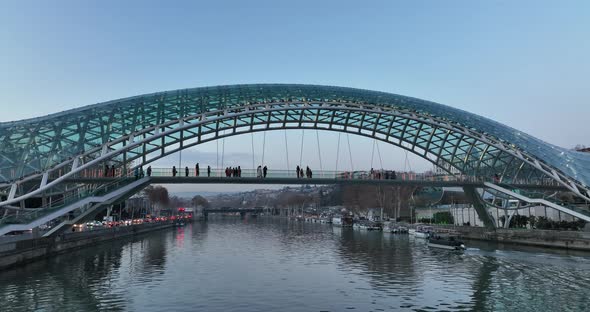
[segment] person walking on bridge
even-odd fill
[[[207,176],[210,177],[211,172],[211,168],[209,164],[207,167]]]
[[[173,177],[176,177],[177,172],[178,174],[176,167],[174,166],[173,165],[172,172]]]
[[[150,177],[152,173],[152,169],[150,165],[147,169],[147,176]]]
[[[241,176],[242,171],[241,166],[238,166],[238,170],[237,168],[238,172],[238,177],[242,177]]]
[[[189,169],[187,165],[185,168],[185,176],[188,177],[189,177]]]
[[[300,169],[299,165],[297,165],[296,170],[297,178],[300,178]]]
[[[199,163],[197,163],[195,169],[195,176],[198,177],[199,175],[199,170],[200,172],[199,167]]]
[[[266,178],[267,174],[267,169],[268,171],[266,164],[263,168],[263,178]]]
[[[262,176],[262,167],[259,165],[257,168],[257,178],[261,178]]]

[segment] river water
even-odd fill
[[[216,217],[205,223],[195,223],[184,227],[150,233],[139,237],[87,248],[8,271],[0,272],[0,311],[446,311],[590,311],[590,253],[567,253],[525,248],[501,249],[482,243],[468,242],[468,250],[462,253],[428,248],[424,241],[406,236],[362,231],[272,218],[242,219],[235,217]]]

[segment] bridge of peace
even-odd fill
[[[512,211],[533,206],[544,206],[586,221],[590,221],[590,154],[557,147],[505,125],[477,115],[447,106],[410,97],[380,92],[340,87],[284,84],[259,84],[207,87],[154,93],[100,103],[33,119],[0,123],[0,235],[35,228],[52,221],[60,224],[45,235],[54,235],[76,223],[91,219],[105,209],[132,196],[150,184],[196,183],[311,184],[371,184],[462,187],[486,227],[493,229],[497,225],[489,209]],[[177,176],[168,169],[154,169],[151,175],[135,177],[133,173],[164,157],[204,143],[242,134],[290,129],[308,129],[339,132],[367,137],[396,146],[439,166],[449,173],[443,177],[399,175],[394,179],[376,179],[362,172],[317,171],[312,178],[298,178],[294,171],[269,170],[267,178],[258,178],[253,168],[244,169],[244,175],[238,178],[221,176],[218,168],[214,168],[213,174],[186,175],[181,167]],[[104,174],[106,167],[116,168],[117,175]],[[509,205],[517,200],[517,206]]]

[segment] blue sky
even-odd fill
[[[144,93],[181,88],[224,84],[277,82],[322,84],[356,87],[390,92],[426,99],[464,109],[502,122],[554,144],[567,147],[580,143],[590,145],[588,117],[590,113],[590,1],[278,1],[0,1],[0,122],[31,117],[90,104]],[[227,145],[226,152],[238,155],[251,146],[242,144],[243,138]],[[393,149],[386,159],[399,168],[403,153]],[[353,158],[366,165],[369,152],[355,148]],[[371,148],[372,141],[351,137],[353,145]],[[195,154],[216,152],[212,144],[191,152]],[[321,134],[321,139],[333,142],[333,134]],[[278,165],[284,156],[267,156]],[[290,133],[290,140],[300,140],[300,134]],[[278,135],[275,144],[283,144]],[[326,150],[336,149],[329,144]]]

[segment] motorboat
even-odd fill
[[[369,231],[380,230],[382,230],[382,228],[380,224],[379,223],[366,220],[362,220],[358,222],[353,224],[353,227],[356,228]]]
[[[408,228],[403,226],[399,226],[395,228],[394,227],[393,233],[398,234],[407,234],[408,232]]]
[[[444,249],[451,250],[466,250],[464,243],[453,236],[446,236],[434,235],[428,239],[428,246],[431,247]]]
[[[394,233],[395,227],[395,225],[391,222],[384,222],[383,225],[383,233]]]
[[[407,234],[408,232],[408,228],[404,226],[402,226],[393,222],[384,222],[383,225],[383,231],[384,233],[401,234]]]

